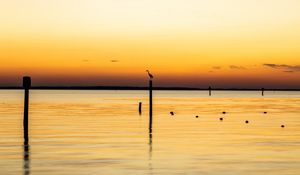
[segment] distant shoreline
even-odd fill
[[[121,86],[34,86],[30,88],[36,90],[148,90],[148,87],[141,87]],[[199,88],[179,87],[153,87],[153,90],[169,90],[188,91],[208,91],[208,88]],[[214,89],[212,88],[213,91],[261,91],[261,89],[253,88],[216,88]],[[300,91],[300,89],[283,89],[277,88],[279,89],[274,88],[266,89],[265,87],[265,91]],[[11,86],[13,87],[0,87],[0,90],[20,90],[24,88],[20,87],[15,87]]]

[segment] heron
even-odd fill
[[[148,74],[151,80],[152,78],[153,80],[153,75],[148,71],[150,70],[146,70],[146,71]]]

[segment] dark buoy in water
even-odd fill
[[[250,122],[247,120],[244,122],[247,124]]]
[[[281,125],[281,128],[284,128],[285,126],[286,125]]]
[[[223,110],[222,114],[226,114],[225,110],[224,112]]]
[[[223,118],[220,118],[220,121],[223,121]]]
[[[266,110],[264,113],[265,114],[267,114]]]
[[[195,116],[197,118],[200,116],[197,116],[199,115]]]
[[[173,117],[174,113],[172,110],[170,113]]]

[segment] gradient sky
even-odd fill
[[[152,71],[155,77],[155,86],[177,86],[206,87],[210,85],[216,87],[245,87],[300,88],[300,0],[294,0],[126,0],[10,0],[0,2],[0,86],[20,85],[22,76],[27,75],[32,76],[34,85],[112,85],[143,86],[147,83],[146,68]]]

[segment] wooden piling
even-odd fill
[[[262,96],[264,96],[264,93],[265,89],[263,88],[261,89],[262,93]]]
[[[211,96],[211,90],[212,90],[211,86],[209,86],[209,96]]]
[[[152,80],[149,80],[149,133],[152,134]]]
[[[23,77],[23,83],[24,93],[25,91],[24,96],[24,116],[23,121],[24,137],[24,145],[28,145],[29,141],[28,132],[28,119],[29,103],[29,90],[31,86],[31,78],[29,77]]]
[[[141,116],[142,112],[142,102],[139,102],[139,113]]]

